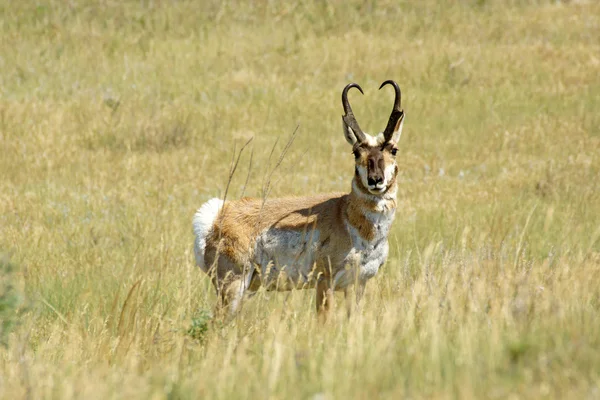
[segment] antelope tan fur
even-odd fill
[[[349,287],[355,284],[356,300],[360,301],[367,281],[375,275],[388,256],[388,236],[395,213],[398,169],[395,157],[405,115],[401,107],[401,90],[396,82],[387,80],[380,87],[390,84],[395,90],[394,106],[385,130],[375,137],[363,132],[356,121],[347,97],[348,91],[353,87],[363,93],[360,86],[354,83],[349,84],[342,90],[342,103],[345,114],[342,118],[345,138],[351,146],[355,159],[355,170],[349,194],[319,194],[314,196],[265,199],[244,198],[240,200],[224,202],[215,197],[198,208],[193,220],[196,264],[211,277],[219,298],[218,308],[232,315],[240,306],[244,293],[253,293],[262,285],[268,290],[282,291],[316,287],[316,306],[319,313],[328,310],[333,300],[333,291],[342,290],[347,296]]]

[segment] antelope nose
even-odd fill
[[[381,177],[368,177],[368,185],[371,186],[375,186],[383,182],[383,178]]]

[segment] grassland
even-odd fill
[[[596,2],[459,1],[455,2],[333,1],[272,2],[168,1],[0,1],[0,249],[16,268],[1,275],[0,314],[5,330],[17,321],[0,352],[0,398],[170,399],[299,398],[600,398],[600,5]],[[232,158],[248,138],[255,138],[242,155],[227,196],[260,196],[270,175],[271,196],[349,190],[353,159],[342,135],[340,89],[351,80],[362,84],[366,95],[351,94],[357,119],[368,132],[383,130],[392,104],[392,93],[375,90],[384,79],[400,82],[407,117],[398,158],[401,167],[399,207],[390,240],[391,255],[383,271],[368,284],[364,308],[347,319],[341,309],[323,326],[315,319],[313,292],[260,293],[247,302],[235,322],[204,324],[216,298],[208,281],[193,265],[191,219],[196,208],[209,198],[224,195]],[[276,161],[297,125],[295,141],[278,169]]]

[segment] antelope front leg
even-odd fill
[[[332,289],[327,278],[322,277],[318,282],[316,288],[316,306],[318,315],[321,319],[326,320],[329,312],[329,309],[333,307],[334,298]]]
[[[366,283],[366,281],[360,281],[356,283],[355,288],[355,293],[356,309],[359,313],[362,305],[361,299],[362,300],[364,294]]]
[[[350,318],[352,313],[352,303],[350,290],[347,287],[344,291],[345,302],[347,314],[347,318]]]
[[[358,312],[360,312],[361,306],[361,301],[364,293],[366,282],[357,281],[355,285],[355,304],[353,304],[351,293],[349,288],[345,288],[344,292],[348,318],[350,318],[353,307]]]

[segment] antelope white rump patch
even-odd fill
[[[195,214],[193,220],[193,229],[195,237],[194,250],[197,265],[204,271],[207,272],[206,266],[204,264],[204,254],[206,243],[206,238],[211,231],[215,220],[219,212],[223,206],[223,200],[214,197],[202,205]]]

